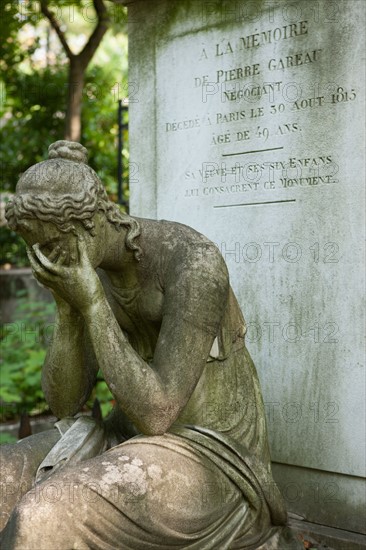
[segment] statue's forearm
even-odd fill
[[[58,417],[72,416],[78,412],[86,401],[95,382],[96,374],[95,366],[86,362],[84,355],[84,321],[80,314],[70,308],[58,308],[56,320],[52,342],[48,350],[42,373],[42,386],[48,403],[54,414]]]
[[[83,312],[90,339],[99,365],[106,381],[111,391],[124,412],[141,431],[148,434],[163,433],[169,426],[164,425],[166,414],[165,408],[169,408],[168,397],[163,384],[156,371],[149,366],[134,350],[121,330],[106,300],[100,300],[97,302],[89,305]]]

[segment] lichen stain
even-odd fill
[[[147,470],[148,476],[152,479],[156,481],[160,481],[162,476],[162,469],[160,466],[153,464],[149,466],[148,466]]]
[[[146,494],[147,488],[146,472],[141,467],[142,461],[138,459],[134,459],[132,464],[126,463],[118,466],[110,463],[103,463],[105,466],[105,472],[100,479],[100,483],[102,490],[107,491],[113,486],[117,486],[122,489],[127,486],[132,486],[134,495],[139,496]],[[124,458],[128,457],[119,457],[119,459]]]
[[[130,457],[125,455],[123,455],[119,457],[118,458],[119,461],[125,461],[123,462],[129,461]]]

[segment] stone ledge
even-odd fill
[[[313,546],[308,547],[309,549],[314,548],[326,550],[362,550],[366,548],[366,535],[344,530],[298,520],[292,518],[290,513],[289,525],[292,531],[298,535],[304,541],[308,541],[313,544]]]

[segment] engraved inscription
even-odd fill
[[[320,110],[327,110],[328,116],[335,116],[334,110],[356,103],[359,95],[355,84],[339,82],[327,83],[317,82],[313,76],[312,67],[327,64],[327,54],[317,32],[315,21],[304,19],[297,22],[260,29],[257,22],[251,31],[244,34],[238,29],[230,31],[233,36],[220,36],[220,31],[205,38],[197,48],[198,72],[184,81],[188,96],[193,99],[184,111],[187,116],[165,120],[163,130],[170,138],[187,133],[189,141],[196,139],[202,149],[202,158],[182,174],[185,184],[181,190],[181,197],[192,198],[267,192],[274,194],[339,185],[339,167],[332,150],[323,150],[317,162],[311,148],[312,117]],[[297,143],[310,143],[309,150],[303,149],[304,161],[296,157]],[[247,159],[243,160],[244,155],[256,155]],[[277,160],[275,151],[281,153]]]

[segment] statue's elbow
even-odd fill
[[[174,419],[171,414],[165,414],[153,413],[144,418],[140,418],[137,424],[142,434],[149,436],[155,436],[162,435],[168,431],[170,427],[173,423]]]
[[[60,396],[58,391],[57,395],[53,395],[48,388],[43,388],[47,403],[53,415],[60,419],[62,418],[75,416],[77,413],[81,411],[83,403],[79,401],[69,399],[65,396]]]
[[[156,436],[165,435],[163,434],[167,432],[167,429],[163,428],[160,429],[159,427],[152,426],[148,426],[140,431],[144,435],[152,437],[152,436]]]
[[[90,394],[90,390],[89,388],[73,392],[73,395],[69,395],[60,389],[59,385],[49,378],[42,376],[42,389],[48,405],[54,416],[58,418],[72,417],[81,411]]]
[[[69,403],[58,403],[50,402],[48,401],[49,406],[53,415],[60,419],[67,417],[71,417],[75,416],[79,411],[80,413],[80,407]]]

